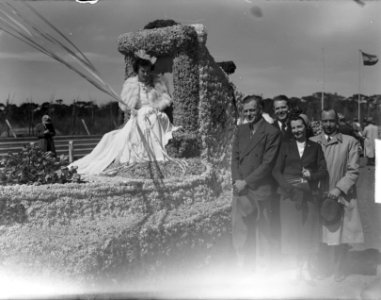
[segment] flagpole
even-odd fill
[[[359,58],[359,62],[358,79],[358,112],[358,120],[360,123],[361,125],[361,115],[360,111],[361,107],[361,101],[360,103],[361,97],[360,98],[361,84],[361,71],[362,53],[360,49],[359,51],[360,53]]]
[[[324,47],[322,49],[322,55],[323,71],[323,88],[321,96],[321,109],[323,112],[324,108],[324,101],[325,85],[325,62]]]

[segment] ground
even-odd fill
[[[216,259],[215,263],[208,268],[191,271],[174,269],[172,273],[168,273],[165,278],[159,278],[154,282],[139,282],[133,287],[127,284],[119,283],[111,287],[92,290],[99,296],[110,297],[110,293],[118,297],[127,297],[175,299],[179,298],[202,299],[212,298],[217,299],[305,299],[381,299],[381,269],[378,265],[378,275],[372,275],[350,274],[344,281],[336,282],[332,277],[322,280],[318,280],[311,282],[306,282],[295,279],[296,270],[286,268],[279,274],[264,273],[254,274],[242,274],[233,272],[228,266],[232,265],[221,258],[226,256],[222,255],[220,259]],[[352,249],[359,250],[373,248],[381,250],[380,222],[381,218],[381,204],[375,204],[374,197],[374,188],[375,182],[374,167],[365,166],[365,159],[362,159],[358,184],[358,195],[360,210],[365,236],[365,244]],[[367,298],[364,293],[368,287],[372,287]],[[226,244],[220,246],[228,248],[229,240]]]
[[[350,274],[343,282],[334,282],[333,277],[308,283],[296,279],[296,270],[289,268],[284,268],[280,273],[258,273],[244,274],[235,272],[229,260],[232,256],[229,237],[228,235],[225,241],[221,242],[217,257],[211,257],[211,261],[208,267],[197,268],[195,262],[189,257],[189,267],[176,268],[175,264],[172,271],[168,271],[159,278],[150,278],[145,281],[136,282],[133,278],[122,278],[113,284],[86,286],[78,284],[63,285],[43,284],[31,281],[23,283],[14,280],[10,281],[9,274],[2,278],[0,269],[0,283],[8,282],[8,288],[11,288],[12,281],[17,283],[12,290],[22,285],[24,293],[17,298],[30,298],[30,292],[38,287],[49,295],[68,294],[74,294],[73,298],[100,299],[124,299],[149,298],[177,299],[181,298],[196,299],[266,299],[380,299],[381,292],[373,291],[374,298],[359,297],[369,285],[376,284],[380,290],[381,284],[381,275],[371,275]],[[362,160],[358,185],[358,195],[361,215],[365,236],[365,244],[354,249],[358,250],[372,248],[381,249],[380,223],[381,211],[381,204],[375,204],[374,199],[374,167],[364,166],[366,161]],[[0,297],[12,298],[3,293],[5,286],[3,286]],[[118,179],[114,177],[105,178],[105,181],[113,181]]]

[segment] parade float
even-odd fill
[[[230,180],[230,145],[236,119],[235,90],[226,73],[219,67],[206,47],[207,33],[203,25],[184,26],[175,25],[163,28],[149,29],[121,35],[118,40],[118,49],[125,59],[125,78],[132,76],[133,52],[142,49],[155,56],[162,62],[157,71],[170,74],[173,79],[173,117],[175,126],[182,126],[183,131],[175,136],[167,148],[168,153],[176,160],[163,163],[151,162],[143,163],[113,174],[87,177],[80,181],[63,184],[17,184],[0,186],[0,264],[2,268],[25,274],[67,277],[73,280],[115,280],[119,278],[156,277],[166,272],[175,264],[179,268],[191,265],[195,268],[208,264],[221,253],[221,245],[227,246],[230,234],[231,187]]]

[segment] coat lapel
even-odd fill
[[[301,157],[301,161],[302,160],[309,155],[309,154],[312,149],[311,141],[307,140],[306,143],[306,145],[303,153]]]

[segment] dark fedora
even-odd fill
[[[337,199],[333,199],[326,197],[323,200],[320,210],[320,214],[323,221],[326,225],[334,224],[339,221],[343,213],[344,207],[342,204],[337,201]]]

